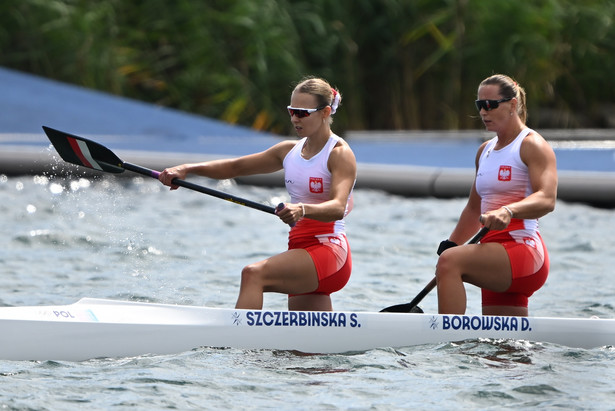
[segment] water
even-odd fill
[[[68,362],[0,361],[0,408],[13,410],[128,409],[342,409],[365,410],[417,409],[615,409],[615,348],[582,350],[548,344],[486,340],[393,349],[379,349],[344,355],[306,355],[282,351],[202,348],[173,355]],[[94,181],[73,178],[53,180],[31,176],[0,178],[0,306],[69,304],[84,296],[178,304],[233,307],[238,290],[239,272],[244,265],[285,249],[287,229],[274,216],[184,189],[172,193],[154,180],[106,178]],[[346,289],[333,295],[335,309],[373,311],[412,299],[432,278],[438,244],[451,230],[465,200],[407,199],[375,191],[357,190],[355,209],[347,221],[354,259],[354,273]],[[552,268],[548,283],[530,300],[530,315],[615,318],[613,268],[615,264],[615,211],[559,202],[556,211],[542,220],[542,232],[551,254]],[[284,190],[199,181],[248,199],[274,204],[286,198]],[[468,286],[469,314],[480,314],[480,292]],[[286,297],[268,293],[264,308],[285,309]],[[420,304],[427,312],[437,310],[434,291]]]

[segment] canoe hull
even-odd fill
[[[531,317],[465,316],[360,312],[301,312],[227,309],[132,302],[85,298],[67,306],[11,307],[0,308],[0,360],[59,360],[76,361],[104,357],[127,357],[148,354],[169,354],[182,352],[201,347],[228,347],[244,349],[267,349],[294,350],[309,353],[338,353],[362,351],[384,347],[399,347],[482,338],[523,340],[553,343],[572,347],[587,348],[615,345],[615,319],[583,319]]]

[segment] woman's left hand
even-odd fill
[[[479,220],[482,224],[490,230],[502,230],[506,228],[510,223],[512,219],[510,212],[506,208],[502,207],[501,208],[494,210],[489,211],[480,215]]]

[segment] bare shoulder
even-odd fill
[[[331,152],[330,159],[346,161],[356,162],[355,156],[353,151],[349,145],[346,141],[340,138],[335,146]]]
[[[543,136],[535,131],[533,131],[526,136],[521,145],[521,152],[520,152],[522,160],[526,163],[536,160],[545,161],[545,160],[554,161],[555,159],[555,154],[553,149]]]
[[[328,161],[328,169],[333,173],[342,173],[348,176],[348,178],[356,178],[357,171],[356,158],[351,148],[346,141],[340,138],[331,152]]]
[[[542,145],[543,144],[549,144],[546,140],[541,134],[534,130],[532,130],[525,138],[523,141],[523,145],[527,143],[531,145],[534,144]]]
[[[278,157],[282,159],[291,151],[300,140],[284,140],[269,148],[267,151],[274,153]]]
[[[539,150],[549,152],[554,152],[551,146],[541,134],[535,131],[532,131],[526,136],[521,145],[522,149]]]
[[[275,148],[276,146],[278,149],[285,150],[290,150],[301,140],[284,140],[272,146]]]

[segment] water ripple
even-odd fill
[[[615,401],[615,347],[581,350],[547,344],[500,340],[478,340],[333,355],[309,355],[288,351],[199,348],[175,355],[91,360],[78,363],[0,361],[0,406],[9,409],[204,409],[348,409],[367,410],[420,409],[610,409]],[[155,181],[138,178],[61,179],[0,176],[0,226],[1,306],[11,306],[71,303],[84,296],[148,302],[226,307],[235,305],[242,266],[285,249],[287,228],[270,215],[186,190],[170,192]],[[437,246],[450,232],[465,200],[410,199],[370,190],[356,190],[354,210],[348,218],[348,231],[353,253],[354,272],[346,289],[333,295],[335,309],[373,311],[412,299],[433,277]],[[551,274],[544,288],[531,297],[531,315],[574,317],[615,317],[615,287],[611,273],[615,263],[614,210],[594,209],[583,205],[560,203],[554,213],[541,220],[542,232],[551,254]],[[227,182],[221,189],[271,205],[288,199],[282,189],[237,186]],[[480,292],[468,286],[468,313],[480,314]],[[267,309],[285,309],[286,297],[269,293],[264,299]],[[425,311],[436,311],[437,302],[433,291],[421,302]]]

